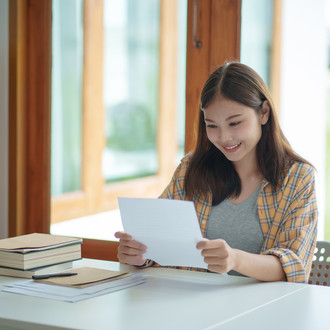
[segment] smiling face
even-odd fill
[[[212,144],[223,153],[228,160],[232,161],[236,168],[241,164],[245,166],[257,166],[256,147],[261,137],[262,131],[261,125],[266,124],[269,116],[269,106],[266,100],[263,104],[259,112],[252,108],[242,104],[220,96],[214,99],[204,110],[204,119],[206,126],[207,137]]]

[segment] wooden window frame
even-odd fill
[[[49,232],[50,220],[50,107],[51,85],[50,81],[51,71],[51,0],[28,0],[24,1],[12,0],[9,5],[9,139],[9,236],[14,236],[32,232],[38,232],[45,233]]]
[[[235,0],[201,1],[188,0],[187,46],[186,103],[185,149],[186,153],[194,149],[196,138],[196,128],[197,120],[200,109],[199,104],[199,100],[202,89],[205,82],[212,71],[227,60],[239,60],[240,54],[241,6],[241,0]],[[196,38],[202,42],[202,47],[197,48],[194,43],[194,30],[196,30]],[[193,14],[197,4],[197,15]],[[194,22],[197,16],[197,22]]]

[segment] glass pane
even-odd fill
[[[149,0],[145,1],[122,1],[106,0],[104,4],[105,21],[104,60],[104,101],[107,112],[106,118],[107,146],[104,152],[103,169],[108,182],[157,172],[156,134],[158,106],[158,98],[159,62],[158,58],[160,14],[159,1]],[[50,231],[54,234],[109,240],[116,240],[113,233],[122,229],[119,209],[52,224]],[[184,153],[185,107],[186,46],[187,18],[187,0],[181,0],[177,2],[178,29],[177,34],[178,40],[177,47],[172,47],[178,59],[177,71],[177,85],[178,139],[177,146],[178,152],[177,163]],[[142,7],[137,9],[136,2]]]
[[[52,196],[58,195],[72,191],[79,190],[81,186],[81,121],[82,111],[81,98],[83,30],[82,27],[82,0],[77,1],[53,0],[52,56],[52,93],[51,158],[51,192]]]
[[[251,67],[259,73],[259,74],[267,84],[269,87],[270,79],[270,60],[272,40],[273,16],[273,0],[266,1],[262,0],[242,0],[241,18],[242,16],[241,25],[241,62]]]
[[[106,111],[106,146],[103,157],[103,171],[105,179],[109,182],[155,174],[158,166],[157,161],[156,139],[158,106],[159,56],[159,41],[160,5],[159,0],[104,0],[104,27],[105,31],[104,48],[104,103]]]

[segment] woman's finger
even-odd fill
[[[120,243],[127,246],[143,250],[147,248],[145,245],[135,240],[134,240],[132,236],[124,232],[116,232],[114,236],[120,239]]]
[[[137,241],[133,240],[121,240],[120,245],[125,246],[139,250],[147,251],[147,246]]]
[[[145,253],[146,253],[146,249],[137,249],[132,247],[126,246],[120,246],[119,245],[118,250],[120,253],[133,256],[142,255]]]
[[[125,263],[130,265],[139,266],[144,264],[146,259],[142,256],[136,257],[138,256],[121,255],[119,259],[121,261],[119,262]]]
[[[117,231],[119,232],[116,232],[114,236],[117,238],[127,240],[132,240],[133,238],[132,236],[122,231]]]

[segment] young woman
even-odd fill
[[[248,66],[238,63],[226,63],[211,74],[204,87],[201,96],[197,144],[194,152],[185,156],[176,170],[170,183],[160,197],[172,199],[190,200],[194,202],[203,235],[206,239],[197,244],[210,271],[219,273],[240,274],[264,281],[285,280],[295,282],[308,282],[316,240],[317,222],[318,214],[315,193],[315,181],[313,167],[293,151],[280,129],[269,90],[258,74]],[[117,255],[121,262],[139,266],[148,266],[153,263],[142,256],[147,248],[126,233],[119,232],[115,235],[121,240]]]

